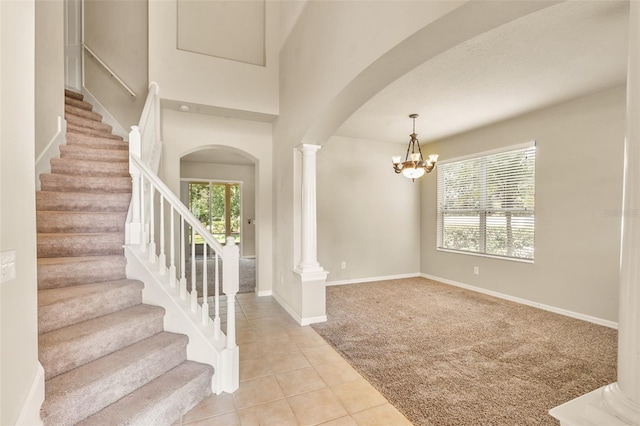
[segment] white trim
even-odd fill
[[[43,424],[40,414],[40,410],[45,398],[45,374],[44,369],[40,362],[37,362],[37,371],[19,415],[15,425],[39,426]]]
[[[302,324],[302,319],[289,304],[282,299],[277,293],[273,292],[272,295],[273,297],[298,324]]]
[[[322,316],[306,318],[302,319],[301,323],[301,326],[305,326],[310,325],[316,323],[322,323],[327,321],[327,317],[328,316],[324,315]]]
[[[484,151],[460,156],[448,159],[438,161],[438,165],[461,161],[474,158],[492,155],[504,152],[534,147],[536,147],[536,140],[526,142],[507,146],[491,150]]]
[[[439,277],[421,273],[421,277],[462,288],[468,290],[488,295],[521,304],[537,308],[569,317],[616,329],[618,328],[618,323],[611,321],[568,310],[539,303],[493,291],[470,285]]]
[[[302,326],[309,325],[315,323],[326,322],[327,320],[326,315],[314,317],[304,318],[300,317],[293,309],[290,305],[283,300],[277,293],[273,293],[272,295],[274,298],[282,307],[296,322]]]
[[[66,144],[66,120],[62,117],[58,115],[57,126],[57,131],[40,155],[36,158],[35,163],[36,190],[41,190],[41,183],[39,177],[42,174],[51,173],[51,167],[50,160],[54,158],[59,158],[59,146]]]
[[[262,291],[258,291],[257,294],[258,297],[273,296],[273,291],[271,290],[260,290]]]
[[[112,130],[113,134],[120,136],[127,142],[129,135],[129,131],[125,129],[93,95],[86,87],[83,87],[82,92],[85,97],[85,101],[91,103],[93,107],[93,111],[100,114],[103,118],[103,122],[112,126]]]
[[[332,286],[354,284],[361,283],[382,281],[398,279],[411,278],[418,277],[422,274],[415,272],[417,273],[412,273],[395,275],[374,277],[356,279],[342,280],[325,282],[327,286]]]
[[[512,261],[531,264],[535,263],[534,259],[520,258],[494,255],[482,253],[451,249],[436,247],[437,251],[445,252],[455,254],[459,254],[475,256],[495,259],[502,260]]]

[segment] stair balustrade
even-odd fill
[[[190,337],[190,342],[196,338],[206,340],[193,346],[208,347],[196,354],[194,360],[210,363],[215,369],[213,392],[234,392],[239,384],[239,350],[235,340],[235,298],[239,288],[239,248],[230,236],[223,247],[156,174],[161,152],[158,84],[151,83],[148,97],[138,126],[132,126],[129,136],[129,172],[132,178],[132,198],[125,233],[126,249],[136,248],[137,260],[145,262],[148,270],[152,271],[156,282],[163,286],[165,292],[175,299],[173,304],[182,310],[181,315],[168,315],[173,317],[180,316],[182,321],[191,321],[191,330],[180,329]],[[226,330],[222,332],[221,307],[226,308]],[[196,252],[196,239],[203,242],[202,256]],[[214,349],[213,359],[208,359],[207,349]]]

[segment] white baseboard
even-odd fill
[[[569,317],[616,329],[618,328],[618,323],[611,321],[587,315],[540,303],[516,297],[493,291],[470,285],[439,277],[421,273],[419,276],[446,284],[458,287],[510,301],[537,308]]]
[[[381,281],[397,279],[410,278],[421,276],[417,271],[416,273],[412,273],[395,275],[375,277],[364,278],[345,280],[331,281],[327,281],[326,284],[328,286],[332,286],[352,284],[360,283]]]
[[[37,371],[29,391],[27,397],[15,425],[38,426],[43,424],[40,414],[40,409],[45,398],[45,374],[43,366],[38,361]]]
[[[261,290],[263,291],[258,291],[257,294],[258,297],[272,296],[273,295],[273,291],[271,290]]]
[[[85,100],[93,105],[93,111],[100,114],[103,118],[103,122],[112,126],[112,130],[114,134],[122,137],[127,142],[129,135],[129,131],[125,129],[93,95],[86,87],[83,86],[82,93],[85,97]]]
[[[54,158],[59,158],[59,146],[66,143],[66,120],[62,117],[58,115],[57,126],[57,131],[50,141],[35,161],[35,173],[36,189],[41,190],[41,183],[39,177],[42,174],[50,173],[51,169],[50,160]]]
[[[316,317],[312,317],[304,318],[300,317],[289,304],[284,301],[275,291],[272,295],[274,298],[296,322],[302,326],[309,325],[315,323],[326,322],[327,320],[326,315]]]

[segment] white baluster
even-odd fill
[[[160,193],[160,253],[158,259],[158,271],[163,277],[166,273],[166,265],[165,242],[165,225],[164,202],[164,196]]]
[[[239,249],[233,237],[227,237],[226,244],[223,248],[223,290],[227,297],[227,336],[226,349],[233,349],[236,347],[235,334],[235,297],[239,289]]]
[[[147,250],[147,243],[148,243],[146,231],[146,219],[145,214],[146,216],[145,201],[145,192],[144,177],[145,176],[141,175],[140,182],[140,209],[141,219],[140,248],[143,253]]]
[[[186,244],[185,225],[184,218],[181,214],[180,219],[180,260],[181,264],[180,269],[181,276],[179,281],[180,297],[181,300],[186,300],[187,287],[186,278],[186,259],[185,248]]]
[[[203,288],[202,292],[203,296],[202,313],[202,322],[206,327],[209,323],[209,315],[208,292],[208,267],[207,250],[208,244],[205,242],[203,245],[203,277],[202,282]]]
[[[139,168],[129,159],[129,170],[132,180],[132,201],[131,220],[127,225],[126,239],[127,244],[136,245],[140,245],[141,231],[140,206],[140,186],[141,174]],[[129,153],[139,157],[140,147],[140,134],[137,126],[132,126],[129,135]]]
[[[155,208],[154,201],[155,189],[150,181],[149,194],[149,261],[153,264],[155,264],[157,260],[155,238]]]
[[[192,312],[197,313],[197,300],[196,277],[196,264],[195,241],[195,229],[196,228],[192,227],[191,236],[191,308]]]
[[[214,294],[214,318],[213,322],[214,328],[214,337],[216,340],[220,338],[221,331],[220,322],[220,314],[219,310],[220,306],[220,299],[219,266],[219,255],[216,251],[215,255],[214,274],[215,272],[214,284],[215,282]]]
[[[170,207],[170,218],[169,222],[170,230],[170,255],[169,278],[169,283],[171,288],[176,288],[176,277],[175,254],[175,221],[174,223],[175,216],[174,209],[172,205]]]

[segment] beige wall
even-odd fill
[[[0,64],[0,151],[0,251],[16,251],[16,278],[0,284],[0,425],[12,425],[16,423],[30,388],[36,379],[38,370],[36,254],[34,154],[35,135],[34,127],[34,111],[35,5],[33,0],[1,1],[0,6]]]
[[[419,272],[420,254],[420,217],[419,184],[394,173],[391,167],[391,156],[401,153],[406,147],[387,143],[340,137],[332,137],[317,154],[317,200],[318,260],[323,267],[330,272],[327,283],[398,275]],[[354,159],[366,160],[366,167],[358,167]],[[346,262],[346,269],[341,268],[342,261]]]
[[[256,182],[255,213],[256,224],[257,292],[267,295],[271,293],[273,273],[273,257],[272,244],[274,237],[272,223],[272,124],[192,113],[185,113],[164,109],[163,114],[163,133],[164,139],[162,163],[160,169],[162,179],[175,194],[180,194],[180,158],[187,154],[204,149],[219,148],[233,150],[251,158],[255,163]]]
[[[241,214],[242,218],[241,231],[241,256],[255,256],[256,252],[255,247],[255,234],[256,226],[254,221],[251,225],[246,220],[255,218],[255,166],[210,163],[187,161],[180,161],[180,175],[181,179],[198,180],[226,181],[241,182]],[[185,194],[181,194],[181,199],[188,199]]]
[[[439,153],[442,160],[533,140],[537,142],[536,155],[536,207],[535,260],[532,264],[436,251],[436,179],[422,179],[422,225],[421,272],[431,275],[582,314],[611,321],[617,321],[620,230],[620,217],[617,213],[621,208],[623,150],[625,118],[625,92],[623,87],[618,87],[430,144],[428,150]],[[473,266],[479,266],[479,275],[473,275]]]
[[[131,125],[137,124],[148,92],[148,4],[147,0],[128,1],[84,0],[84,42],[137,94],[136,98],[131,97],[125,89],[102,67],[85,52],[84,58],[85,88],[103,105],[124,129],[129,129]]]
[[[176,0],[149,1],[149,80],[159,82],[162,98],[245,111],[273,114],[278,114],[278,87],[279,11],[279,1],[268,1],[266,5],[266,22],[265,29],[266,59],[265,66],[254,65],[217,57],[177,49],[177,13],[178,9]],[[240,21],[232,23],[241,31],[245,23]]]
[[[291,270],[299,256],[297,246],[300,236],[294,221],[299,217],[299,183],[293,173],[296,147],[302,143],[324,145],[347,118],[372,96],[404,74],[439,53],[490,29],[549,5],[545,2],[460,2],[454,1],[432,2],[398,1],[348,2],[310,1],[302,11],[299,21],[294,25],[280,53],[280,114],[274,125],[274,159],[276,202],[276,233],[275,250],[279,255],[276,262],[276,281],[274,290],[283,302],[302,317],[313,316],[303,312],[303,288]]]
[[[36,3],[36,52],[35,93],[36,98],[35,107],[36,126],[35,131],[35,157],[37,158],[46,148],[58,131],[58,117],[64,117],[64,3],[60,0],[40,0]]]

